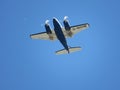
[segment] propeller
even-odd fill
[[[49,22],[49,20],[47,20],[46,19],[45,24],[48,24]]]
[[[41,26],[44,26],[46,23],[48,25],[50,20],[46,20],[44,25],[44,23],[41,24]]]
[[[65,15],[64,20],[67,20],[68,16],[66,16]]]

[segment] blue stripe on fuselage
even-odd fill
[[[54,30],[58,39],[62,44],[64,47],[68,52],[69,54],[69,50],[66,39],[62,31],[62,29],[60,25],[60,24],[56,18],[53,18],[53,20]]]

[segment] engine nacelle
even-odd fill
[[[65,30],[69,31],[71,28],[69,24],[68,20],[64,20],[63,22],[65,29]]]
[[[49,24],[45,24],[45,27],[47,34],[52,34],[51,28],[50,28]]]

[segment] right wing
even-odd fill
[[[58,38],[56,36],[55,33],[49,34],[45,33],[47,32],[42,32],[42,33],[31,34],[30,37],[33,39],[37,39],[50,40],[54,40]]]
[[[66,28],[62,27],[62,30],[66,38],[69,37],[71,37],[75,34],[83,30],[88,28],[89,26],[89,24],[87,23],[83,24],[77,25],[74,26],[71,26],[71,29],[68,31],[64,29]]]
[[[83,24],[77,25],[74,26],[71,26],[71,31],[74,35],[75,34],[89,27],[89,24],[87,23]]]

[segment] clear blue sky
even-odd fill
[[[0,3],[0,90],[120,90],[120,0],[58,0],[1,0]],[[69,16],[69,20],[71,25],[75,25],[83,23],[90,23],[90,28],[83,31],[79,33],[72,38],[67,40],[70,46],[80,46],[83,48],[82,51],[73,53],[68,55],[60,55],[58,56],[53,53],[59,49],[63,49],[63,46],[57,41],[52,42],[50,41],[38,40],[34,40],[30,39],[29,35],[31,34],[45,31],[44,26],[43,26],[46,19],[50,19],[52,22],[52,18],[55,17],[62,21],[64,16]],[[51,27],[53,27],[52,23],[50,21]]]

